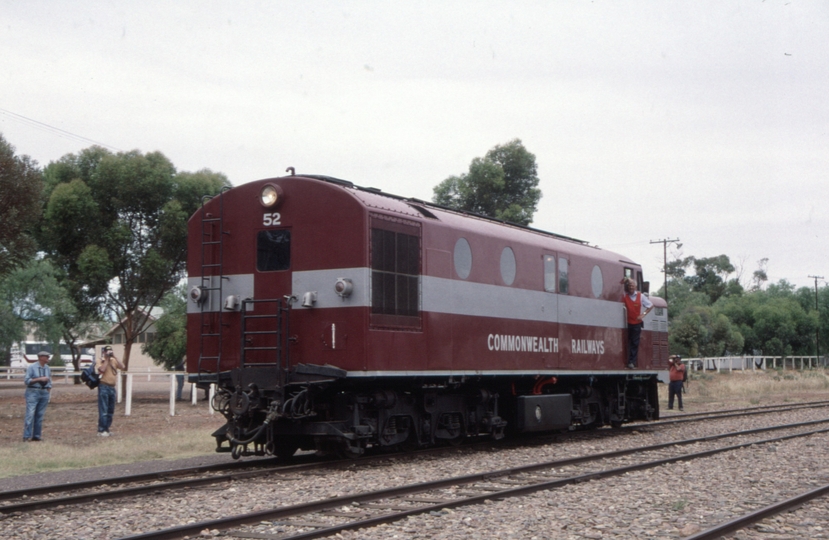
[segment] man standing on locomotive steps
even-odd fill
[[[643,320],[653,308],[653,304],[648,297],[637,291],[637,285],[634,279],[626,278],[623,280],[625,291],[623,299],[627,312],[628,340],[628,363],[626,367],[629,369],[636,369],[638,361],[638,352],[641,333],[643,326]]]
[[[100,383],[98,387],[98,410],[99,414],[98,431],[98,436],[107,437],[111,435],[110,428],[115,407],[116,397],[117,369],[125,370],[125,366],[115,357],[111,346],[106,345],[102,351],[102,358],[97,368],[100,378]]]

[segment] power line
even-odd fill
[[[112,149],[118,151],[123,151],[122,149],[79,135],[70,132],[30,118],[24,116],[5,109],[0,108],[0,114],[4,115],[12,119],[40,130],[48,132],[58,136],[82,142],[86,142]]]
[[[814,279],[815,285],[815,304],[816,310],[818,314],[818,324],[816,327],[816,353],[817,361],[820,362],[819,332],[820,313],[818,299],[819,301],[818,292],[818,280],[822,280],[825,278],[823,276],[809,275],[808,277]]]
[[[663,267],[664,279],[665,301],[668,302],[667,272],[667,243],[679,243],[679,238],[674,239],[663,239],[654,241],[650,241],[650,244],[663,243]]]

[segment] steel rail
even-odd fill
[[[821,497],[829,493],[829,484],[820,487],[810,491],[765,507],[755,511],[733,519],[716,526],[684,538],[684,540],[715,540],[726,534],[739,530],[756,523],[762,520]]]
[[[783,410],[793,410],[801,408],[816,408],[825,406],[829,406],[829,400],[786,404],[777,404],[733,409],[729,409],[714,411],[707,411],[690,413],[674,414],[669,414],[667,418],[692,418],[696,417],[745,412],[764,411],[777,412],[772,409]]]
[[[333,469],[353,466],[357,464],[364,465],[402,457],[411,457],[456,451],[460,448],[440,447],[395,454],[387,454],[363,457],[347,460],[316,459],[308,463],[283,465],[271,467],[266,465],[246,471],[216,475],[200,478],[187,478],[180,480],[100,491],[96,491],[61,497],[35,500],[28,500],[31,496],[70,491],[105,485],[118,485],[129,483],[150,482],[156,480],[166,480],[165,476],[180,476],[205,472],[202,467],[178,469],[166,472],[141,474],[137,475],[64,484],[5,492],[27,500],[18,503],[0,504],[0,515],[35,510],[87,503],[98,500],[109,500],[150,493],[205,486],[218,483],[262,477],[266,475],[300,473],[324,468]],[[238,465],[230,468],[242,468],[255,466],[249,462],[235,462],[228,465]],[[271,458],[262,462],[275,463],[279,458]],[[209,466],[208,469],[223,470],[217,466]],[[2,497],[8,499],[13,497]]]
[[[105,485],[122,484],[162,480],[168,477],[180,476],[251,467],[268,467],[275,462],[277,458],[269,458],[258,461],[250,462],[238,462],[173,469],[165,471],[161,471],[83,481],[6,491],[0,491],[0,500],[6,500],[26,496],[28,497],[83,489]]]
[[[298,516],[349,505],[398,497],[438,489],[511,476],[543,469],[583,463],[672,447],[767,431],[786,429],[829,422],[829,418],[815,421],[722,434],[596,454],[456,477],[344,496],[232,516],[124,537],[122,540],[175,539],[197,534],[206,529],[228,529],[261,521]],[[770,439],[749,442],[646,462],[539,483],[436,504],[344,524],[285,538],[315,538],[383,523],[393,522],[408,516],[441,509],[477,504],[487,500],[519,496],[576,483],[609,477],[686,460],[696,459],[751,446],[829,432],[829,427],[813,431],[786,435]]]
[[[676,462],[701,458],[758,444],[765,444],[797,437],[829,432],[829,428],[806,433],[787,436],[683,455],[560,479],[532,484],[516,488],[490,492],[453,501],[444,501],[439,503],[372,517],[292,535],[278,535],[279,540],[307,540],[329,536],[348,530],[357,530],[378,525],[395,522],[414,515],[438,511],[448,508],[455,508],[483,503],[488,500],[512,498],[583,482],[618,476],[631,472],[648,469]],[[716,540],[723,535],[807,501],[818,497],[829,491],[829,485],[814,491],[768,507],[744,517],[733,520],[711,530],[710,535],[688,537],[683,540]],[[251,534],[229,532],[227,536],[243,538],[265,538],[268,536],[257,533]]]
[[[17,490],[0,492],[0,501],[74,491],[109,485],[120,485],[159,481],[165,482],[143,486],[88,493],[50,499],[32,500],[0,506],[0,514],[7,514],[12,512],[51,508],[60,505],[80,504],[94,500],[116,499],[149,492],[155,492],[207,485],[248,478],[253,476],[297,472],[323,467],[334,468],[358,463],[362,464],[402,457],[412,457],[457,450],[456,447],[439,447],[401,453],[384,454],[343,461],[315,460],[309,464],[300,464],[272,466],[279,459],[269,458],[259,460],[183,468],[147,473],[53,485]],[[829,406],[829,400],[789,405],[771,405],[753,408],[723,411],[728,415],[708,416],[701,419],[740,416],[740,411],[749,411],[741,415],[752,415],[814,407]],[[621,430],[640,429],[644,426],[655,426],[700,420],[697,416],[708,413],[700,413],[692,415],[684,415],[680,418],[641,424],[631,424],[622,426]],[[244,468],[252,467],[255,474],[235,473],[171,482],[165,481],[170,478]],[[481,445],[492,445],[493,441],[472,443],[461,448],[469,449]],[[509,440],[498,442],[503,445],[526,444],[527,439],[521,441]],[[591,432],[568,432],[568,434],[587,434]],[[537,437],[536,442],[543,442],[544,437]]]
[[[677,415],[673,415],[654,421],[623,425],[620,429],[634,429],[649,426],[657,426],[690,422],[694,421],[723,419],[744,416],[751,416],[804,409],[815,408],[829,407],[829,402],[821,403],[807,405],[801,404],[786,406],[781,405],[771,410],[773,406],[759,407],[755,409],[735,409],[731,411],[700,413],[696,413]]]

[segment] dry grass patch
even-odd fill
[[[59,383],[54,386],[51,401],[47,408],[43,429],[43,441],[24,443],[22,439],[23,424],[25,412],[24,389],[20,383],[0,381],[0,478],[34,473],[102,466],[159,459],[170,460],[215,453],[215,440],[210,434],[225,422],[220,414],[211,415],[206,401],[200,401],[194,406],[186,402],[178,402],[175,416],[169,415],[168,383],[152,383],[140,385],[133,399],[131,415],[125,417],[125,403],[116,405],[112,428],[114,434],[111,438],[97,437],[97,392],[88,390],[83,386]]]
[[[690,372],[687,391],[683,396],[685,408],[697,406],[706,410],[722,407],[732,407],[811,400],[829,399],[829,373],[824,369],[816,369],[801,371],[787,370],[716,372]],[[667,385],[660,385],[660,397],[667,401]]]
[[[191,429],[176,432],[174,437],[164,433],[153,436],[122,436],[117,434],[109,438],[101,438],[82,448],[47,440],[35,443],[20,442],[12,446],[0,447],[0,477],[5,477],[82,468],[120,464],[159,459],[179,459],[212,453],[215,447],[214,441],[209,432]]]

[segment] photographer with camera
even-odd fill
[[[50,369],[48,363],[51,356],[48,351],[40,351],[38,355],[38,362],[28,365],[24,381],[26,388],[25,396],[26,406],[23,441],[40,441],[42,437],[42,426],[46,408],[50,400],[50,391],[52,386]]]
[[[98,410],[99,414],[98,429],[98,436],[107,437],[111,435],[110,430],[116,402],[116,393],[115,386],[117,382],[117,369],[125,370],[125,366],[115,357],[111,346],[108,345],[103,347],[101,360],[97,368],[100,378],[100,384],[98,387]]]
[[[685,378],[686,368],[679,355],[673,355],[668,358],[669,368],[669,391],[668,410],[673,409],[674,395],[678,398],[679,411],[683,411],[682,396],[682,389]]]

